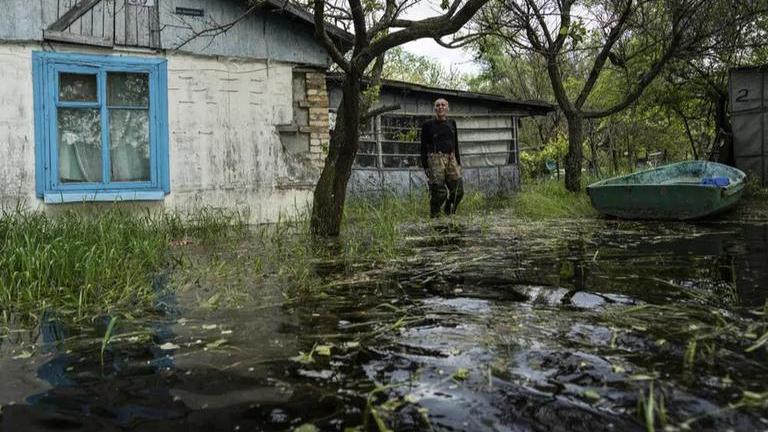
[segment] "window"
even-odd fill
[[[74,54],[34,52],[33,58],[36,135],[36,193],[48,203],[89,201],[160,200],[170,191],[168,168],[167,83],[166,61],[162,59],[80,55]]]

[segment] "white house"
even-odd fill
[[[275,220],[281,212],[301,208],[309,202],[328,140],[328,99],[325,76],[330,61],[323,47],[315,40],[311,16],[283,1],[268,0],[252,10],[247,0],[3,0],[0,27],[0,205],[50,210],[99,202],[130,202],[144,207],[185,211],[205,206],[247,210],[253,223]],[[334,27],[328,30],[341,47],[350,41],[350,35]]]

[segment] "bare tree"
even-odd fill
[[[385,54],[390,49],[421,38],[439,39],[458,32],[488,0],[464,0],[442,1],[442,14],[419,20],[410,20],[402,18],[406,9],[415,4],[415,0],[386,0],[383,5],[359,0],[347,0],[336,3],[319,0],[314,0],[312,4],[317,35],[329,54],[345,75],[342,87],[342,98],[334,131],[331,136],[328,154],[319,180],[314,192],[314,201],[311,220],[311,232],[325,238],[339,235],[348,183],[354,159],[359,147],[360,125],[366,120],[381,112],[381,108],[373,112],[371,99],[363,97],[365,75],[373,72],[374,77],[380,76]],[[332,40],[327,33],[325,22],[332,18],[338,20],[348,20],[354,33],[354,42],[350,53],[345,54]]]
[[[584,120],[606,117],[619,112],[632,105],[669,63],[676,59],[694,58],[717,44],[717,37],[754,12],[754,2],[747,0],[499,0],[489,3],[477,17],[478,35],[494,35],[502,39],[512,54],[523,51],[536,53],[546,60],[548,76],[557,102],[568,124],[568,149],[565,181],[567,189],[577,192],[581,187],[582,148]],[[609,103],[597,104],[590,100],[593,91],[607,74],[624,78],[622,88],[615,88],[616,97]],[[580,59],[577,63],[589,65],[586,69],[570,71],[578,75],[576,80],[570,80],[563,67],[570,59]]]

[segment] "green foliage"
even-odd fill
[[[520,166],[524,180],[531,180],[552,174],[546,167],[547,161],[555,161],[559,167],[563,167],[563,162],[568,148],[567,137],[562,134],[558,134],[553,140],[546,144],[543,149],[536,151],[531,151],[521,152],[520,157]]]
[[[758,63],[767,56],[768,21],[755,2],[716,1],[700,3],[695,7],[684,1],[672,7],[664,2],[633,2],[630,15],[604,62],[596,63],[620,12],[626,3],[595,0],[579,0],[570,11],[570,25],[560,27],[556,17],[558,8],[570,3],[531,2],[530,8],[553,14],[549,29],[553,33],[545,37],[534,16],[513,8],[505,9],[506,2],[491,3],[486,14],[476,18],[479,25],[494,28],[501,37],[486,37],[472,44],[483,71],[470,82],[470,88],[520,99],[538,99],[555,103],[552,79],[563,87],[567,101],[559,108],[583,112],[599,112],[621,106],[626,97],[641,90],[642,97],[608,117],[584,120],[583,153],[589,164],[589,170],[598,175],[632,170],[649,154],[659,152],[670,162],[694,157],[705,158],[713,144],[727,138],[730,128],[722,113],[726,112],[727,90],[727,71],[734,66]],[[566,123],[555,118],[551,124],[535,119],[520,135],[520,147],[548,147],[555,137],[566,133]],[[567,35],[564,44],[555,46],[556,52],[547,53],[530,45],[530,34],[536,34],[540,42]],[[540,175],[543,156],[523,158],[525,175]],[[676,46],[669,34],[673,21],[685,16],[686,30]],[[500,21],[516,25],[498,28],[497,15],[520,15],[517,20]],[[572,107],[577,98],[585,89],[587,97],[583,106]],[[549,55],[557,59],[557,71],[546,68]],[[597,79],[592,89],[585,86],[595,70]],[[660,59],[669,59],[662,70],[656,67]],[[663,70],[645,89],[644,82]]]
[[[469,77],[453,68],[447,69],[433,59],[408,52],[401,47],[397,47],[387,51],[382,78],[429,86],[456,89],[467,89]]]

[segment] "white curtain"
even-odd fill
[[[58,110],[59,176],[61,183],[98,182],[102,181],[102,151],[100,113],[98,109],[61,108]]]

